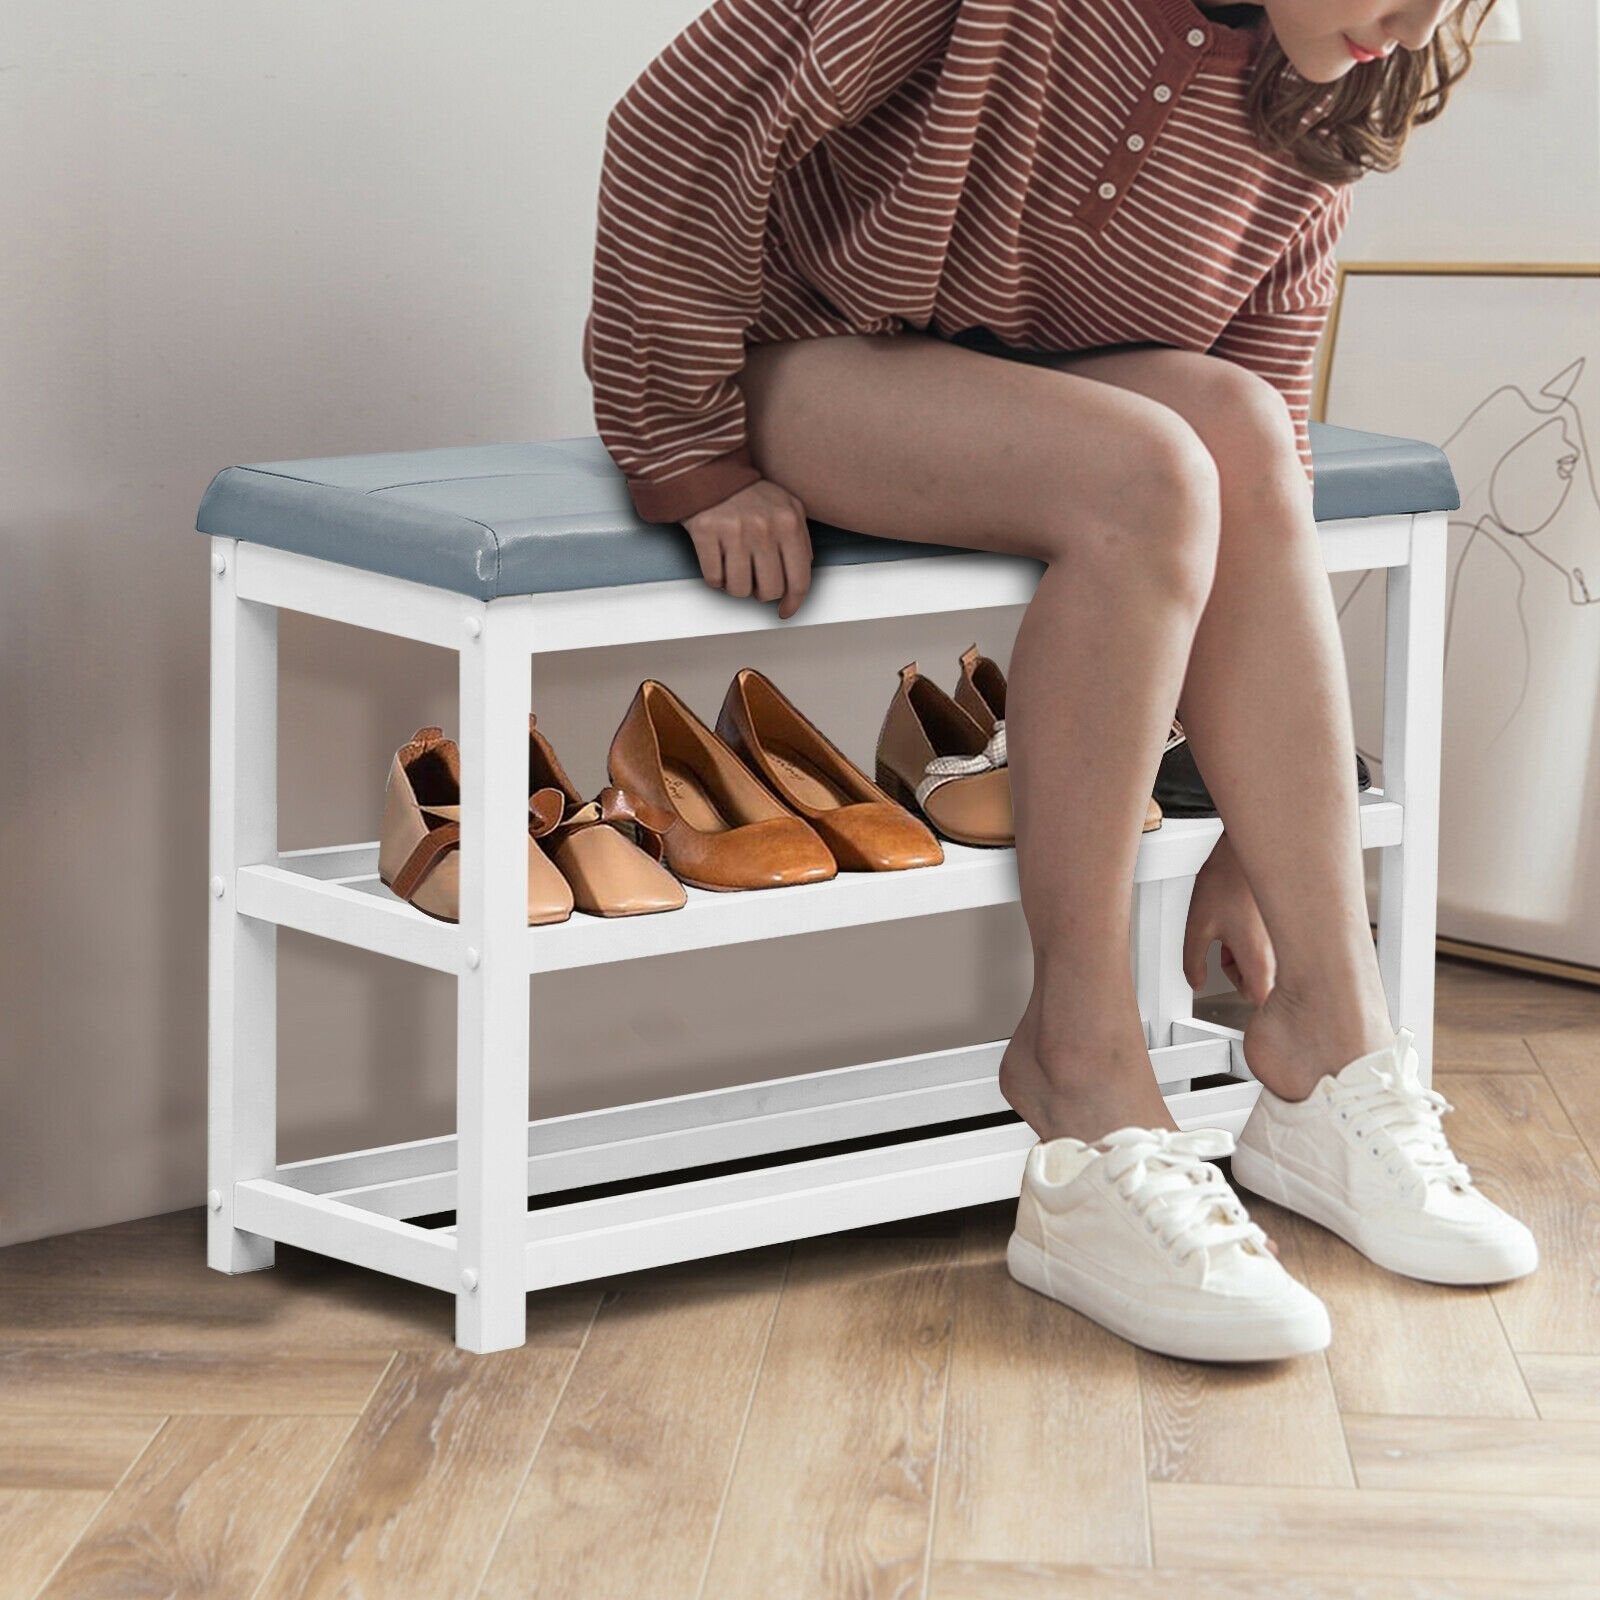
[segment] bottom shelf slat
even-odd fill
[[[835,1154],[774,1161],[751,1170],[661,1183],[623,1193],[537,1207],[527,1214],[525,1288],[532,1290],[1017,1196],[1022,1168],[1035,1137],[1029,1125],[1016,1118],[994,1126],[941,1133]],[[458,1289],[456,1225],[431,1228],[271,1179],[245,1180],[235,1186],[235,1219],[240,1229],[449,1292]],[[1180,1127],[1219,1126],[1238,1133],[1260,1089],[1253,1081],[1230,1080],[1168,1096],[1168,1106]]]

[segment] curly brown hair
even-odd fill
[[[1386,58],[1363,63],[1330,84],[1302,79],[1270,30],[1258,54],[1247,90],[1247,109],[1259,146],[1267,152],[1285,154],[1311,176],[1332,183],[1353,182],[1368,170],[1393,171],[1412,128],[1430,122],[1442,113],[1451,89],[1470,69],[1477,34],[1497,0],[1466,0],[1443,20],[1423,52],[1399,48]]]

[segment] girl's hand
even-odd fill
[[[764,478],[684,520],[696,549],[707,584],[741,598],[753,594],[762,601],[780,600],[778,617],[786,619],[794,614],[809,589],[813,554],[805,511],[799,499],[780,486]]]
[[[1221,968],[1237,990],[1259,1008],[1264,1004],[1275,982],[1275,956],[1259,909],[1225,832],[1197,875],[1189,908],[1183,948],[1183,972],[1192,989],[1198,990],[1205,982],[1208,954],[1212,941],[1221,939]]]

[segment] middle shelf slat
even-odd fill
[[[945,858],[941,865],[888,872],[842,872],[826,882],[721,892],[686,887],[687,904],[672,911],[608,918],[575,911],[566,921],[527,928],[523,948],[529,975],[1014,902],[1019,896],[1015,848],[968,847],[941,840]],[[282,852],[274,863],[242,867],[237,874],[240,913],[449,973],[460,971],[462,938],[457,926],[429,917],[393,895],[377,878],[377,843]],[[1194,875],[1223,829],[1217,818],[1169,819],[1141,839],[1134,882],[1148,882]],[[1402,807],[1374,788],[1359,795],[1362,848],[1392,847],[1402,838]]]

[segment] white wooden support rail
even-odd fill
[[[909,874],[841,874],[828,882],[732,896],[687,888],[688,904],[671,914],[526,926],[523,898],[529,658],[550,651],[1026,604],[1040,568],[1022,559],[974,552],[833,567],[789,621],[693,580],[476,601],[459,594],[254,544],[213,537],[208,1263],[230,1274],[271,1266],[278,1240],[455,1294],[457,1345],[481,1353],[524,1343],[526,1293],[553,1285],[1016,1195],[1032,1133],[999,1096],[997,1070],[1005,1039],[530,1122],[529,980],[533,975],[1016,901],[1016,852],[944,843],[945,863]],[[462,923],[426,918],[378,883],[375,840],[286,852],[277,850],[277,615],[284,608],[454,649],[459,654],[462,772]],[[276,928],[289,927],[453,975],[458,985],[456,1132],[431,1139],[280,1165],[276,1149]],[[1414,1030],[1425,1076],[1431,1071],[1445,512],[1319,523],[1328,571],[1386,569],[1384,785],[1359,796],[1362,847],[1381,851],[1378,955],[1393,1018]],[[1180,957],[1193,878],[1222,829],[1218,819],[1170,819],[1142,839],[1135,873],[1131,961],[1153,1069],[1179,1125],[1240,1128],[1256,1095],[1236,1030],[1195,1019]]]

